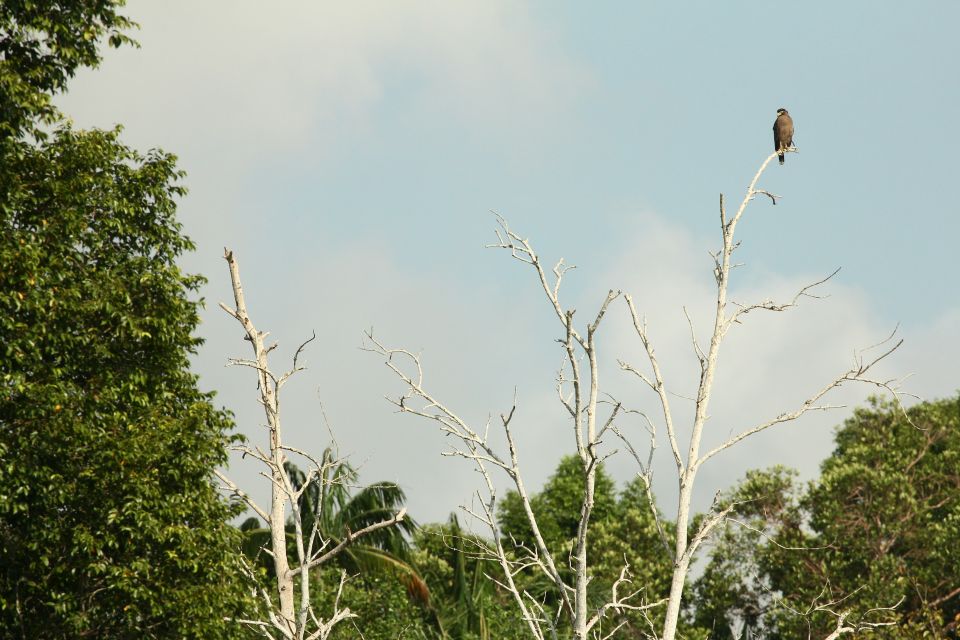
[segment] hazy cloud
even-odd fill
[[[564,56],[545,25],[533,21],[522,6],[504,2],[452,3],[428,1],[406,3],[354,2],[290,2],[267,4],[251,0],[194,2],[175,0],[162,3],[130,2],[129,12],[143,26],[138,38],[143,48],[109,52],[101,69],[83,73],[60,103],[82,124],[105,126],[122,121],[134,143],[173,149],[185,157],[191,171],[199,165],[224,165],[234,170],[263,159],[263,155],[309,149],[312,155],[327,159],[374,132],[371,116],[389,92],[395,92],[393,109],[406,98],[414,110],[453,120],[472,136],[509,141],[547,131],[565,113],[588,79],[583,67]]]

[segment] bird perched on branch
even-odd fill
[[[793,146],[794,123],[786,108],[779,108],[777,111],[778,115],[773,126],[775,149],[778,152],[779,162],[783,166],[785,159],[785,149]]]

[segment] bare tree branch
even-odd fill
[[[670,547],[655,500],[652,490],[652,461],[654,452],[656,448],[656,434],[652,423],[645,414],[641,414],[648,421],[651,437],[648,460],[644,463],[628,438],[618,429],[614,427],[613,431],[625,444],[641,470],[638,476],[643,482],[649,509],[652,513],[660,541],[669,556],[674,560],[673,554],[674,550]]]
[[[268,520],[269,516],[248,494],[241,489],[218,469],[214,469],[214,474],[224,483],[225,488],[229,489],[231,494],[238,497],[258,515],[261,519]]]
[[[863,359],[863,351],[858,352],[853,366],[807,398],[800,407],[792,411],[783,413],[772,419],[745,430],[729,439],[702,456],[699,460],[699,464],[748,437],[781,423],[793,421],[810,411],[822,411],[840,408],[844,405],[821,405],[815,404],[826,394],[848,382],[857,382],[870,384],[884,389],[891,393],[899,402],[899,389],[893,384],[899,381],[889,380],[883,381],[868,377],[864,375],[879,362],[887,357],[900,347],[903,341],[900,340],[892,347],[873,359],[868,361]],[[880,343],[867,348],[871,349],[884,343]],[[885,342],[892,340],[892,334]]]
[[[377,530],[397,525],[398,523],[402,522],[406,514],[406,508],[401,508],[398,512],[389,518],[367,526],[355,532],[347,531],[347,534],[341,542],[325,553],[317,557],[310,560],[307,564],[307,568],[312,568],[321,565],[336,556],[352,543],[356,540],[364,536]]]
[[[270,480],[271,502],[269,510],[260,507],[241,489],[221,472],[215,472],[230,493],[242,499],[267,525],[270,531],[270,545],[265,550],[273,561],[276,589],[272,598],[264,589],[258,590],[266,608],[267,620],[242,619],[237,621],[252,627],[268,638],[280,637],[289,640],[326,640],[336,624],[356,616],[347,608],[340,608],[340,597],[347,576],[342,574],[331,617],[325,621],[313,611],[310,596],[311,570],[335,556],[356,540],[377,530],[396,525],[405,518],[405,508],[388,518],[346,535],[345,539],[325,551],[329,541],[322,540],[317,516],[306,532],[300,500],[314,481],[326,485],[334,481],[327,473],[339,463],[326,454],[320,459],[299,448],[284,444],[282,440],[279,392],[290,377],[304,368],[298,361],[306,346],[316,338],[315,334],[299,346],[294,355],[292,369],[278,377],[271,370],[267,357],[278,345],[267,346],[263,340],[270,334],[257,330],[248,313],[236,258],[232,252],[225,248],[224,257],[228,264],[234,296],[234,308],[221,303],[221,307],[242,325],[254,352],[254,359],[231,359],[229,363],[251,368],[257,372],[259,401],[265,412],[270,451],[240,445],[236,450],[259,461],[266,469],[259,474]],[[286,467],[289,452],[298,455],[312,464],[299,487],[294,487]],[[289,509],[293,526],[297,562],[292,567],[288,555],[285,512]],[[294,603],[294,594],[299,591],[299,604]],[[317,543],[321,549],[313,551]]]
[[[610,600],[601,606],[586,624],[586,631],[588,632],[603,619],[608,611],[619,613],[626,611],[643,611],[662,606],[668,600],[664,599],[652,603],[634,604],[628,602],[643,592],[642,588],[633,591],[626,595],[621,595],[620,590],[623,586],[631,584],[629,577],[629,564],[624,557],[624,565],[621,569],[619,576],[612,585]]]
[[[679,447],[668,396],[659,364],[652,344],[648,337],[645,322],[641,322],[631,296],[626,293],[625,298],[630,312],[634,327],[644,347],[654,374],[655,383],[651,383],[647,378],[640,376],[658,395],[663,413],[668,438],[676,465],[680,474],[684,466]],[[622,362],[620,366],[626,368]]]
[[[749,305],[741,305],[735,302],[732,303],[739,309],[728,318],[728,325],[740,322],[739,318],[749,313],[754,310],[762,309],[763,310],[780,312],[791,308],[797,306],[799,299],[805,297],[819,299],[823,297],[814,295],[808,292],[818,286],[825,283],[834,277],[841,269],[838,267],[828,276],[816,282],[805,286],[797,292],[789,302],[779,303],[774,302],[768,299],[761,302]]]

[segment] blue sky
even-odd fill
[[[722,360],[715,407],[715,437],[788,408],[848,363],[853,349],[873,343],[900,323],[905,346],[886,366],[890,376],[913,373],[904,388],[923,397],[940,397],[960,389],[959,213],[951,120],[959,103],[960,5],[952,3],[807,2],[559,3],[191,2],[129,3],[129,15],[141,23],[141,49],[110,52],[100,70],[82,73],[59,103],[81,126],[125,125],[125,140],[141,149],[158,146],[180,155],[190,193],[181,204],[181,220],[199,248],[183,265],[209,277],[197,370],[255,441],[260,421],[250,373],[222,367],[248,346],[214,302],[230,298],[222,246],[237,251],[255,320],[279,340],[284,358],[314,329],[321,338],[306,358],[311,368],[286,391],[290,440],[316,451],[326,445],[321,400],[340,444],[368,480],[397,479],[409,492],[411,513],[423,520],[443,519],[477,487],[475,475],[462,463],[439,457],[445,443],[428,424],[394,414],[382,396],[400,391],[376,358],[357,349],[368,326],[389,344],[423,351],[429,381],[472,421],[503,411],[517,388],[521,463],[537,485],[573,445],[552,394],[559,330],[529,271],[483,245],[493,240],[494,210],[532,240],[546,262],[574,262],[564,294],[585,321],[610,287],[633,293],[680,390],[689,392],[696,381],[681,306],[708,322],[712,263],[707,253],[719,245],[717,194],[739,203],[750,177],[772,148],[771,126],[779,106],[791,110],[799,151],[768,170],[760,185],[784,197],[776,207],[754,201],[743,225],[735,290],[744,300],[787,292],[843,268],[821,299],[788,314],[754,320],[731,338]],[[783,462],[811,475],[831,447],[831,430],[847,413],[843,410],[787,427],[749,443],[703,470],[701,503],[753,467]],[[605,343],[609,388],[631,406],[649,409],[651,399],[617,371],[614,357],[639,357],[623,307],[616,307]],[[664,504],[676,490],[667,464],[657,475]],[[850,389],[834,400],[858,405],[871,389]],[[247,486],[258,483],[255,471],[235,464],[231,471]],[[621,481],[635,471],[626,458],[610,461]]]

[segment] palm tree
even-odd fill
[[[318,536],[330,549],[343,541],[350,533],[392,517],[405,503],[405,494],[398,485],[388,482],[378,482],[353,493],[358,481],[358,473],[347,462],[335,460],[333,450],[327,449],[322,456],[321,473],[312,477],[299,502],[305,536],[316,527]],[[331,561],[351,574],[388,573],[397,576],[405,585],[411,598],[425,604],[429,602],[429,589],[409,561],[410,555],[409,539],[419,527],[412,518],[406,517],[394,526],[379,529],[351,543]],[[270,571],[273,567],[263,551],[269,544],[270,532],[255,518],[250,518],[240,526],[245,533],[243,553]],[[283,465],[295,491],[304,486],[306,474],[289,461]],[[287,523],[288,553],[295,554],[293,531],[294,527],[292,520]]]
[[[481,640],[489,640],[489,632],[484,607],[490,605],[491,597],[490,582],[484,578],[484,563],[474,558],[472,570],[468,569],[468,553],[464,548],[467,542],[455,514],[451,514],[448,527],[454,544],[450,548],[451,556],[450,560],[454,570],[454,614],[448,624],[452,637],[475,637]]]
[[[427,636],[434,640],[489,640],[491,636],[488,620],[488,611],[500,605],[491,583],[484,573],[496,572],[496,568],[483,558],[482,549],[487,546],[488,542],[462,529],[455,514],[451,514],[447,523],[430,525],[421,531],[415,540],[417,550],[440,562],[424,565],[425,572],[433,587],[429,619],[433,627]]]

